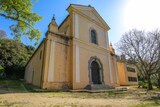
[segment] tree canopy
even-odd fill
[[[5,72],[9,78],[23,78],[25,67],[26,64],[30,57],[33,53],[35,49],[33,48],[35,47],[30,46],[26,46],[18,41],[16,40],[14,40],[3,38],[1,39],[0,40],[0,65],[4,68]]]
[[[158,30],[153,31],[155,32],[147,32],[147,33],[143,31],[136,30],[134,29],[124,34],[118,44],[118,49],[136,63],[134,63],[138,69],[140,76],[141,76],[147,80],[148,84],[148,88],[149,90],[152,89],[151,79],[150,79],[153,74],[158,74],[160,71],[160,31]]]
[[[32,0],[0,0],[0,16],[4,17],[4,18],[13,20],[15,23],[10,26],[11,32],[12,30],[12,35],[14,35],[15,39],[20,40],[22,36],[22,35],[26,35],[30,40],[39,40],[39,39],[41,35],[40,31],[38,29],[34,28],[35,23],[41,20],[41,17],[34,12],[32,11],[32,7],[33,5],[31,1]]]

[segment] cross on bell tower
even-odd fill
[[[55,19],[55,15],[53,14],[52,20],[49,25],[48,28],[49,31],[54,33],[58,33],[58,26]]]

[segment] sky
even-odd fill
[[[40,30],[42,34],[41,38],[39,42],[41,42],[44,37],[45,39],[45,34],[47,30],[49,24],[53,16],[54,15],[55,15],[56,21],[59,26],[61,23],[69,13],[66,11],[67,7],[71,4],[89,5],[93,6],[111,28],[109,31],[109,42],[111,42],[114,46],[120,39],[123,34],[128,31],[132,29],[144,30],[148,31],[152,31],[157,28],[160,28],[160,11],[159,13],[160,7],[160,0],[38,0],[38,2],[34,2],[33,5],[33,11],[43,17],[41,21],[34,26]],[[7,33],[8,37],[11,37],[10,34],[9,26],[14,23],[10,20],[5,19],[1,17],[0,18],[0,29],[5,31]],[[27,45],[32,45],[35,43],[30,41],[27,38],[23,37],[22,42]]]

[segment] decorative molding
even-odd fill
[[[106,29],[108,31],[110,28],[105,21],[104,21],[101,23],[100,23],[97,21],[92,19],[88,16],[84,14],[80,11],[77,9],[73,9],[74,12],[77,13],[83,17],[94,23],[98,26],[99,26],[104,29]],[[103,23],[105,22],[105,24]]]
[[[46,35],[51,34],[53,36],[55,36],[63,39],[67,41],[68,41],[72,38],[70,37],[69,36],[65,34],[57,33],[49,31],[48,32],[47,30]]]
[[[51,43],[50,47],[51,46],[50,50],[51,48],[50,53],[49,65],[48,78],[48,82],[53,82],[54,80],[54,64],[55,50],[55,41],[50,41]]]
[[[89,76],[88,74],[89,80],[89,84],[92,85],[93,84],[92,80],[92,76],[91,72],[92,73],[91,68],[91,64],[94,60],[95,61],[98,63],[99,67],[100,72],[99,70],[100,76],[100,80],[101,84],[105,84],[104,81],[103,69],[103,65],[100,60],[97,56],[94,56],[90,57],[90,58],[88,62],[88,64]]]
[[[109,63],[109,67],[110,75],[110,79],[111,83],[113,83],[112,72],[111,59],[112,61],[111,56],[112,55],[108,54],[108,57],[109,61],[108,59]]]
[[[83,41],[79,39],[73,38],[73,42],[74,40],[73,44],[76,45],[77,43],[75,42],[78,42],[85,45],[90,46],[92,48],[93,48],[103,51],[110,53],[110,52],[107,47],[103,47],[92,43],[88,43]]]

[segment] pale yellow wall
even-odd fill
[[[131,64],[126,64],[126,67],[129,66],[127,67],[131,67],[135,69],[135,72],[128,72],[126,68],[126,70],[126,74],[127,80],[126,80],[128,85],[138,85],[138,81],[137,70],[135,66]],[[137,82],[133,82],[129,81],[128,82],[128,77],[136,77],[137,78]]]
[[[69,14],[72,14],[73,22],[73,30],[72,28],[73,36],[73,52],[72,50],[73,57],[72,62],[73,60],[73,89],[80,89],[85,88],[88,84],[89,86],[89,65],[88,60],[89,62],[90,58],[95,56],[100,59],[100,60],[103,65],[103,71],[104,81],[106,85],[112,85],[110,81],[109,63],[109,59],[108,57],[109,51],[107,50],[108,46],[108,32],[107,34],[108,29],[98,25],[96,22],[96,20],[95,21],[90,19],[86,17],[82,14],[75,10],[74,10]],[[91,29],[97,30],[96,31],[97,35],[98,45],[91,43],[90,33]],[[77,82],[77,78],[77,67],[76,67],[77,65],[79,69],[78,71],[79,78]],[[78,52],[79,57],[77,59],[76,50],[77,50],[76,47],[78,47]],[[83,12],[85,12],[84,10]],[[93,16],[95,17],[97,16]],[[96,19],[98,18],[94,18]],[[78,65],[77,63],[78,61]]]
[[[117,62],[118,71],[119,81],[120,85],[126,85],[127,84],[126,79],[126,70],[125,66],[123,62]]]
[[[111,56],[111,63],[110,61],[111,65],[112,69],[111,67],[112,73],[112,85],[115,86],[119,86],[119,79],[118,74],[117,61],[116,56],[112,55]]]
[[[103,65],[103,70],[104,80],[105,84],[110,85],[110,77],[109,72],[108,57],[107,58],[108,51],[104,50],[106,49],[101,48],[97,48],[97,47],[93,45],[94,46],[87,44],[89,45],[81,43],[78,41],[74,40],[75,44],[74,42],[73,57],[73,64],[74,62],[73,71],[73,89],[80,89],[85,88],[88,84],[89,86],[89,63],[88,63],[91,57],[98,56],[96,57],[100,59],[100,60]],[[79,78],[80,76],[80,81],[78,82],[76,82],[76,48],[75,50],[76,44],[79,48],[79,69],[80,73]]]
[[[61,89],[67,85],[69,86],[67,87],[71,87],[71,78],[70,58],[70,50],[69,45],[70,47],[70,42],[65,42],[61,37],[54,34],[48,34],[47,37],[47,50],[46,48],[47,56],[49,57],[46,57],[45,62],[46,64],[44,72],[45,72],[44,77],[43,88],[52,89]],[[48,67],[54,67],[52,71],[50,72],[53,72],[53,81],[48,81],[50,74],[49,76],[50,68]],[[55,48],[53,53],[50,52],[52,47],[51,46],[51,42],[55,42]],[[52,58],[49,56],[53,56],[54,58],[54,60],[49,59]]]
[[[96,30],[98,42],[98,45],[101,47],[107,47],[108,39],[106,43],[106,41],[107,37],[106,39],[106,33],[107,33],[106,29],[100,27],[94,23],[82,16],[76,13],[74,15],[76,14],[78,17],[78,25],[79,37],[78,39],[83,41],[89,43],[91,42],[90,37],[91,33],[90,35],[91,28],[92,29]]]
[[[72,17],[70,16],[68,16],[64,23],[60,26],[62,27],[59,27],[59,33],[63,33],[67,35],[65,36],[72,36]]]
[[[128,66],[125,62],[117,62],[118,68],[118,73],[120,85],[137,85],[138,83],[137,71],[134,65],[129,64]],[[133,68],[135,68],[136,72],[128,72],[126,67],[129,66]],[[128,81],[128,77],[136,77],[137,78],[137,82],[134,82]]]
[[[42,69],[43,55],[44,43],[42,43],[38,49],[37,51],[36,49],[36,51],[27,65],[25,71],[25,78],[26,82],[30,83],[36,86],[39,86],[40,88],[41,82],[41,77]],[[40,53],[42,50],[41,59],[40,58]]]

